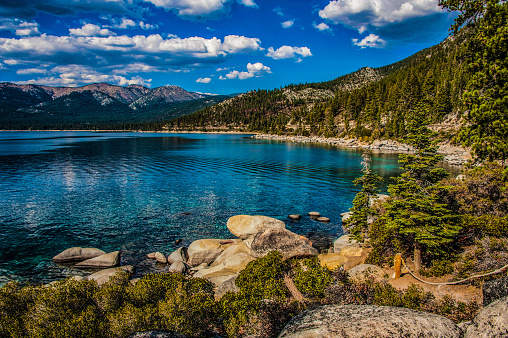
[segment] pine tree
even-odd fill
[[[399,154],[399,161],[403,166],[405,172],[396,178],[396,184],[390,185],[388,191],[392,198],[386,205],[386,212],[382,217],[388,228],[396,231],[406,245],[413,248],[415,271],[419,272],[421,265],[421,255],[422,249],[431,254],[440,253],[442,245],[451,242],[460,230],[456,216],[443,204],[439,202],[437,194],[438,182],[448,175],[443,168],[434,168],[443,157],[437,154],[437,148],[431,138],[434,134],[425,126],[428,113],[422,104],[413,109],[413,115],[408,124],[408,134],[405,141],[414,148],[414,154]]]
[[[382,181],[381,177],[373,173],[371,169],[371,158],[369,153],[366,151],[362,155],[363,159],[362,163],[363,167],[363,175],[352,182],[356,185],[361,185],[362,187],[353,200],[353,207],[349,209],[352,213],[346,224],[347,229],[355,239],[362,242],[369,237],[369,222],[375,213],[372,207],[371,202],[378,192],[376,185],[377,183]]]

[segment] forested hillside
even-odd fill
[[[464,52],[463,44],[466,34],[462,33],[448,38],[439,45],[423,50],[412,56],[394,64],[374,69],[366,67],[358,71],[327,82],[290,85],[280,89],[253,91],[226,101],[220,104],[174,120],[168,125],[169,129],[228,130],[232,129],[246,131],[296,135],[341,136],[370,138],[375,139],[381,137],[397,138],[405,134],[407,117],[417,105],[422,105],[428,112],[427,124],[437,124],[450,132],[447,136],[453,135],[459,127],[460,117],[461,94],[467,81],[467,72],[460,54]]]

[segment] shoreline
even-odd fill
[[[299,143],[314,143],[327,144],[333,146],[347,148],[358,148],[384,152],[395,152],[399,153],[408,152],[412,152],[412,147],[402,143],[392,140],[376,140],[372,142],[364,142],[356,139],[331,138],[311,136],[288,136],[265,134],[258,133],[252,136],[252,138],[257,139],[280,141]],[[439,143],[438,153],[444,156],[443,161],[450,165],[463,166],[471,159],[471,154],[467,149],[445,143]]]

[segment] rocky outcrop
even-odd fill
[[[99,286],[107,282],[111,277],[115,276],[118,272],[123,271],[127,272],[127,273],[131,274],[135,271],[134,270],[133,266],[127,265],[128,266],[124,266],[117,268],[111,268],[99,271],[87,277],[88,280],[95,280]]]
[[[185,263],[182,261],[176,261],[170,265],[169,270],[171,272],[184,273],[187,271],[187,267]]]
[[[496,300],[503,298],[508,296],[508,276],[485,282],[482,287],[483,299],[483,307],[488,305]]]
[[[326,267],[331,270],[333,270],[343,265],[347,262],[348,262],[348,258],[344,256],[339,253],[327,253],[318,255],[318,256],[321,266]]]
[[[206,239],[201,239],[203,240],[198,240],[191,243],[188,248],[188,254],[189,258],[187,263],[192,266],[197,266],[204,263],[209,264],[213,262],[224,250],[232,244],[236,244],[239,240]]]
[[[340,237],[334,242],[334,252],[336,253],[340,253],[343,248],[350,247],[359,247],[359,245],[357,241],[352,238],[352,236],[348,235],[344,235]]]
[[[111,253],[106,254],[90,259],[86,260],[75,265],[76,267],[81,268],[108,268],[117,266],[119,264],[120,254],[119,250]]]
[[[219,300],[222,296],[228,292],[232,292],[237,293],[240,289],[235,283],[236,280],[239,274],[236,274],[226,280],[220,284],[217,288],[215,292],[215,298]]]
[[[276,228],[285,229],[285,224],[281,221],[274,218],[263,216],[237,215],[230,218],[227,223],[227,227],[230,232],[234,235],[242,239],[245,239],[254,235],[265,229],[270,228]]]
[[[180,248],[179,248],[169,255],[167,259],[169,263],[173,263],[179,261],[186,262],[188,259],[187,248],[183,247],[182,247]]]
[[[361,280],[371,276],[372,277],[376,280],[382,280],[385,276],[386,274],[383,269],[375,265],[369,264],[361,264],[359,265],[354,267],[348,270],[348,272],[349,276],[353,279]]]
[[[159,263],[163,264],[167,264],[167,259],[164,254],[160,253],[161,252],[156,252],[154,256],[155,260]]]
[[[494,302],[486,307],[476,316],[471,325],[468,326],[464,338],[480,338],[503,337],[508,337],[508,297],[504,297]]]
[[[404,308],[376,306],[344,305],[327,305],[303,312],[292,319],[286,326],[278,338],[309,338],[314,337],[343,338],[393,338],[402,337],[407,338],[411,337],[426,338],[449,338],[460,337],[462,332],[451,320],[438,315],[420,312]]]
[[[312,247],[312,243],[306,238],[296,234],[288,230],[279,228],[266,228],[255,235],[251,245],[252,253],[257,257],[262,257],[272,251],[278,251],[283,255],[284,259],[287,259],[295,257],[303,257],[314,256],[318,254],[317,250]]]
[[[67,249],[57,255],[53,257],[53,261],[58,262],[68,262],[81,261],[97,257],[106,254],[105,252],[96,248],[89,248],[73,247],[68,249]]]

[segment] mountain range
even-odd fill
[[[217,96],[187,91],[177,86],[164,86],[151,89],[140,85],[118,86],[105,83],[97,83],[79,87],[53,87],[29,84],[24,85],[5,82],[0,84],[0,129],[26,129],[33,128],[38,129],[59,128],[72,129],[87,129],[109,125],[122,125],[135,123],[168,120],[172,118],[191,113],[206,106],[218,103],[232,96]]]

